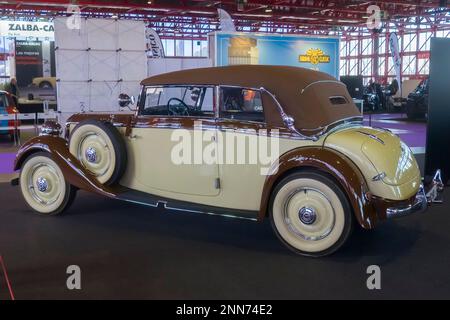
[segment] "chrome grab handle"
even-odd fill
[[[138,135],[134,135],[130,134],[128,137],[129,140],[135,140],[139,138],[139,136]]]

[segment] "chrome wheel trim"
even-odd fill
[[[96,149],[92,147],[89,147],[86,149],[85,156],[88,162],[94,163],[97,162],[97,153]]]
[[[284,210],[284,221],[291,232],[305,240],[310,241],[317,241],[326,238],[333,230],[335,222],[335,212],[331,203],[327,196],[322,192],[316,189],[307,187],[303,187],[297,189],[290,193],[285,201]],[[308,220],[308,224],[304,222],[300,216],[301,211],[312,213],[314,213],[314,219]],[[300,199],[295,200],[299,195]],[[313,193],[314,197],[311,197],[311,193]]]
[[[48,184],[47,180],[43,177],[39,177],[36,182],[37,187],[38,191],[42,192],[46,192],[48,189]]]
[[[103,176],[110,170],[111,164],[111,152],[110,148],[107,143],[103,138],[103,137],[95,132],[86,132],[82,137],[78,145],[77,157],[86,169],[88,170],[98,178]]]
[[[343,204],[335,191],[325,183],[320,180],[308,177],[301,177],[291,180],[282,185],[277,191],[272,202],[272,223],[278,235],[286,244],[294,249],[307,253],[315,253],[327,250],[338,242],[344,230],[346,223],[346,215]],[[316,216],[316,220],[309,225],[302,222],[300,218],[300,211],[303,207],[314,209]],[[302,196],[302,191],[304,194],[305,188],[310,195],[309,199]]]
[[[61,180],[56,170],[49,165],[44,163],[40,163],[33,166],[27,176],[28,180],[28,188],[31,195],[37,202],[43,205],[51,205],[57,201],[61,195],[60,190]]]
[[[317,214],[314,208],[308,207],[304,206],[306,207],[302,207],[299,211],[299,217],[300,221],[304,224],[309,225],[313,224],[316,220],[317,218]]]
[[[47,156],[35,156],[25,162],[21,171],[19,181],[22,193],[25,200],[30,207],[42,214],[50,214],[58,210],[65,199],[66,193],[66,182],[62,172],[56,163],[52,159]]]

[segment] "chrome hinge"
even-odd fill
[[[220,178],[216,178],[215,181],[215,187],[216,189],[220,189],[221,185],[220,180]]]
[[[141,136],[130,134],[128,137],[129,140],[135,140],[139,138]]]
[[[386,173],[384,172],[382,172],[376,175],[372,178],[372,181],[377,182],[375,181],[380,181],[386,177]]]

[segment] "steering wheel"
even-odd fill
[[[189,111],[188,113],[189,108],[187,104],[183,101],[181,99],[177,98],[173,97],[175,98],[170,98],[167,103],[167,107],[169,112],[169,114],[176,115],[185,115],[189,116]],[[171,103],[173,100],[178,102],[179,104],[176,106],[171,106]],[[183,108],[181,111],[180,108]]]

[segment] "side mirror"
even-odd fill
[[[123,108],[124,107],[128,107],[135,104],[135,100],[134,96],[130,96],[124,93],[121,93],[119,96],[118,100],[119,106]]]

